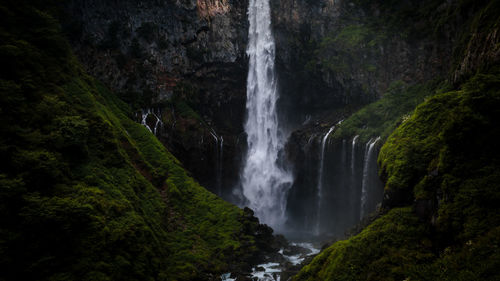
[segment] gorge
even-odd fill
[[[0,158],[0,280],[311,280],[498,280],[500,276],[500,217],[500,152],[498,148],[500,109],[500,2],[495,0],[334,0],[252,0],[36,1],[22,0],[0,3]]]

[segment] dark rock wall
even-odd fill
[[[355,108],[379,98],[393,81],[400,80],[412,84],[445,75],[450,63],[450,34],[442,37],[438,43],[435,37],[415,35],[406,31],[404,25],[393,30],[378,26],[378,21],[391,15],[382,13],[381,0],[367,5],[365,1],[325,0],[272,0],[274,25],[277,48],[277,64],[282,97],[280,106],[288,122],[298,125],[306,119],[308,115],[321,117],[327,115],[333,109],[350,107]],[[411,8],[418,9],[418,2],[407,1]]]
[[[226,80],[228,66],[245,69],[244,59],[247,29],[246,14],[246,1],[209,0],[187,1],[108,1],[74,0],[68,6],[70,18],[67,23],[73,28],[71,35],[76,49],[81,59],[90,72],[99,76],[116,91],[137,91],[142,92],[149,90],[153,92],[153,101],[167,98],[172,87],[178,79],[206,77],[217,71],[222,70],[219,83]]]
[[[77,54],[89,73],[101,80],[137,110],[154,107],[164,121],[157,135],[193,174],[202,184],[215,191],[216,180],[213,173],[216,155],[213,148],[216,144],[211,135],[212,131],[225,138],[223,166],[229,178],[223,179],[227,186],[233,186],[237,180],[240,150],[237,139],[242,132],[245,110],[247,63],[245,55],[248,25],[246,17],[247,1],[226,0],[142,1],[108,1],[74,0],[67,4],[68,17],[63,22]],[[174,96],[180,96],[193,109],[197,116],[185,116],[179,108],[169,103]]]

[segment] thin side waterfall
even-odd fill
[[[218,152],[217,157],[217,172],[216,176],[217,184],[217,191],[219,196],[222,196],[222,186],[223,166],[223,150],[224,140],[222,136],[220,136],[220,140]]]
[[[351,157],[351,174],[354,178],[355,174],[355,164],[356,156],[355,158],[356,148],[356,144],[357,140],[359,137],[359,135],[357,135],[353,138],[352,142]]]
[[[356,153],[357,151],[356,146],[359,135],[356,135],[352,140],[351,155],[350,160],[351,168],[350,191],[349,190],[350,197],[350,201],[351,203],[350,208],[352,211],[352,215],[351,217],[353,222],[357,222],[359,216],[357,213],[357,207],[358,205],[357,200],[359,199],[358,192],[358,181],[356,165],[357,164],[356,159],[357,161]]]
[[[211,129],[210,133],[214,139],[215,147],[214,145],[215,161],[215,174],[216,176],[215,185],[216,192],[219,197],[222,195],[222,184],[223,162],[223,146],[224,140],[222,136],[218,136],[215,131]]]
[[[360,215],[360,220],[366,215],[365,213],[366,207],[366,203],[368,192],[369,176],[371,159],[373,154],[373,149],[375,145],[380,139],[380,137],[375,138],[377,139],[370,139],[365,148],[365,155],[363,169],[362,192],[361,196]]]
[[[284,136],[279,128],[276,107],[278,97],[277,88],[277,82],[275,76],[275,45],[273,35],[271,31],[271,17],[269,0],[250,0],[248,9],[249,31],[247,54],[249,58],[249,68],[247,80],[247,100],[246,107],[248,116],[245,125],[247,136],[248,149],[241,177],[241,183],[243,194],[249,205],[263,222],[279,229],[285,220],[286,195],[292,181],[292,175],[278,165],[279,152],[283,149],[285,140]]]
[[[142,113],[141,124],[145,126],[151,133],[152,131],[148,124],[147,123],[147,118],[149,115],[149,113],[144,111],[143,109]]]
[[[161,120],[155,112],[151,109],[146,109],[148,110],[142,110],[141,123],[143,125],[151,132],[155,135],[157,134],[157,131],[160,125],[164,125],[163,124]],[[151,115],[156,118],[154,127],[152,130],[151,128],[147,123],[147,118]]]
[[[320,234],[321,209],[323,182],[323,180],[324,160],[325,144],[330,134],[335,128],[335,126],[332,126],[329,130],[324,136],[321,143],[320,160],[318,175],[317,201],[316,226],[315,229],[316,236]]]

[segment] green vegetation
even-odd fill
[[[425,37],[440,43],[444,36],[457,38],[453,46],[453,61],[449,68],[450,78],[454,85],[435,81],[408,86],[398,82],[393,83],[382,99],[367,106],[343,122],[333,137],[348,138],[359,134],[363,140],[379,135],[386,140],[379,155],[380,175],[386,184],[383,205],[379,218],[356,236],[335,243],[320,254],[296,276],[294,280],[500,280],[500,246],[500,193],[498,188],[500,181],[500,150],[497,144],[500,134],[497,123],[500,118],[500,68],[493,54],[500,48],[490,42],[499,26],[498,16],[500,2],[496,1],[401,1],[370,1],[360,0],[354,2],[368,11],[380,11],[380,16],[368,17],[365,28],[380,28],[381,32],[404,38],[410,43]],[[353,53],[364,47],[362,38],[367,34],[351,28],[349,35],[342,40],[360,45]],[[458,26],[455,30],[449,26]]]
[[[405,280],[409,277],[413,280],[422,280],[422,264],[425,264],[434,257],[432,250],[432,243],[427,237],[430,233],[430,229],[415,216],[410,208],[396,208],[381,218],[377,220],[359,234],[348,240],[340,241],[323,251],[308,265],[304,267],[294,280]]]
[[[474,219],[491,223],[491,225],[477,225],[478,221],[471,221],[472,233],[466,235],[467,239],[476,235],[476,230],[499,223],[496,207],[490,210],[493,206],[489,200],[495,200],[499,198],[495,191],[497,188],[495,183],[500,179],[497,160],[500,152],[496,145],[499,131],[495,123],[500,114],[498,107],[500,103],[500,71],[497,69],[487,74],[478,74],[462,86],[460,90],[438,94],[418,107],[414,115],[399,127],[387,141],[380,153],[379,160],[382,175],[386,180],[386,194],[398,198],[400,193],[411,194],[418,200],[439,200],[438,228],[445,221],[452,229],[467,222],[468,211],[472,215],[479,215]],[[458,233],[462,231],[469,232],[467,228],[463,229],[459,228],[448,231]]]
[[[407,207],[391,209],[359,234],[345,241],[337,242],[319,255],[296,276],[294,280],[499,280],[500,254],[498,247],[500,240],[500,213],[498,184],[500,180],[500,150],[497,144],[500,131],[496,123],[500,116],[500,68],[496,67],[487,73],[475,75],[458,90],[438,93],[417,107],[416,111],[388,138],[379,155],[382,176],[386,181],[384,207],[388,209],[399,206]]]
[[[397,81],[392,83],[387,91],[381,99],[364,107],[360,110],[349,117],[341,124],[332,137],[340,139],[344,139],[351,138],[356,135],[359,135],[362,142],[367,142],[370,138],[380,136],[384,142],[390,134],[395,130],[397,126],[410,117],[415,107],[426,99],[425,98],[433,95],[435,91],[443,91],[446,87],[445,83],[431,82],[421,85],[419,84],[410,86],[401,81]]]
[[[314,53],[314,59],[309,62],[306,68],[311,70],[318,65],[327,70],[337,73],[352,73],[357,69],[361,69],[370,72],[376,72],[375,60],[365,59],[368,57],[374,57],[378,52],[378,46],[387,39],[385,33],[378,31],[367,25],[348,25],[337,31],[323,38]]]
[[[263,227],[248,213],[216,197],[190,178],[180,164],[146,128],[132,121],[130,108],[98,82],[84,73],[69,48],[56,20],[45,10],[50,3],[40,3],[40,8],[28,1],[0,5],[0,56],[2,63],[0,70],[0,156],[3,160],[0,165],[0,269],[0,280],[180,280],[207,279],[209,274],[217,274],[229,269],[229,264],[243,263],[257,252],[257,230]]]

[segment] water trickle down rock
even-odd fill
[[[322,195],[323,189],[323,180],[324,160],[325,148],[325,144],[328,139],[328,137],[335,128],[335,126],[332,126],[329,130],[324,136],[321,143],[320,160],[319,168],[318,173],[318,178],[317,199],[318,197],[317,206],[316,222],[315,231],[316,235],[319,235],[320,231],[321,215],[321,206],[323,194]]]
[[[144,110],[143,108],[141,116],[141,124],[143,125],[151,132],[155,135],[157,135],[158,130],[163,124],[160,117],[157,115],[161,115],[161,114],[158,109],[158,114],[155,113],[154,109],[150,109]],[[155,121],[153,129],[149,126],[147,120],[150,115],[154,117],[155,119]]]
[[[370,166],[373,155],[375,144],[380,140],[380,136],[375,139],[370,139],[365,148],[365,154],[363,172],[362,191],[361,195],[360,214],[360,221],[366,215],[367,209],[366,205],[368,197],[368,186],[370,183]]]

